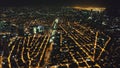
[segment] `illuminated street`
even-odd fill
[[[89,10],[93,8],[86,8],[84,9],[79,7],[65,8],[65,7],[57,10],[51,9],[41,9],[25,8],[21,8],[21,10],[16,8],[7,8],[10,10],[4,9],[2,13],[1,12],[2,17],[0,20],[0,68],[106,68],[110,66],[109,63],[113,64],[111,67],[116,68],[120,65],[116,65],[117,61],[113,62],[109,61],[111,57],[110,56],[111,53],[108,51],[112,51],[112,46],[116,45],[113,42],[114,38],[112,36],[114,32],[112,31],[111,31],[114,26],[108,24],[109,22],[109,18],[102,13],[103,12],[105,8],[97,8],[94,10]],[[118,46],[115,50],[116,51],[114,55],[112,56],[117,57],[116,54],[118,55],[119,53],[118,49],[120,49]],[[116,44],[119,43],[120,37],[119,39],[119,35],[116,34],[116,39],[118,36],[118,41],[116,41]],[[114,22],[116,22],[120,21],[120,18],[115,18]],[[115,25],[116,29],[113,30],[119,31],[120,29],[116,26]],[[46,11],[47,12],[42,12],[42,10]],[[102,15],[99,18],[98,15]],[[115,60],[113,57],[111,60]],[[11,14],[13,12],[16,14]],[[99,21],[100,18],[102,22]]]

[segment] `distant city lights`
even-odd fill
[[[101,7],[83,7],[75,6],[72,8],[82,10],[89,10],[96,11],[100,11],[100,12],[105,10],[107,8]]]

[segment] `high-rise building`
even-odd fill
[[[39,33],[43,33],[44,29],[44,26],[36,25],[32,26],[30,28],[30,33],[34,34]]]

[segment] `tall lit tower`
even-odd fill
[[[46,68],[48,68],[47,64],[48,65],[49,64],[49,60],[51,55],[52,49],[53,51],[53,47],[55,36],[55,34],[57,30],[57,25],[59,21],[59,20],[60,19],[56,18],[52,25],[52,29],[50,31],[50,40],[49,41],[50,45],[46,50],[44,61],[45,63],[43,67]]]
[[[52,25],[52,28],[50,33],[51,33],[50,43],[51,42],[53,41],[55,37],[54,37],[57,29],[58,21],[59,23],[59,18],[56,18]]]

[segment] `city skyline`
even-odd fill
[[[0,68],[119,68],[120,66],[120,62],[117,60],[120,60],[120,22],[120,9],[118,1],[108,0],[41,0],[37,1],[29,0],[1,0],[0,3]]]

